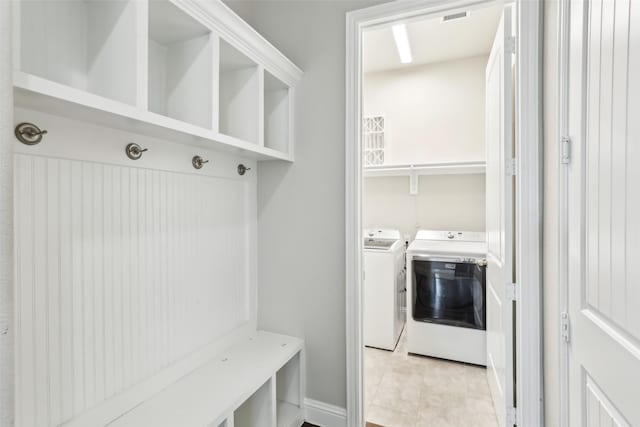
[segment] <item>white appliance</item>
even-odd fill
[[[366,346],[379,348],[394,351],[405,323],[405,315],[403,308],[406,300],[405,287],[406,282],[405,267],[405,244],[398,230],[378,229],[364,230],[364,279],[363,324],[364,342]]]
[[[486,366],[486,259],[487,247],[485,233],[479,232],[420,230],[407,250],[407,337],[408,351],[412,353]]]

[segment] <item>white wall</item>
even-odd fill
[[[485,160],[484,126],[485,94],[485,71],[487,56],[479,56],[382,72],[367,73],[364,80],[363,107],[365,116],[383,115],[385,119],[385,164],[411,164]],[[485,175],[424,176],[420,178],[418,196],[408,194],[408,177],[385,177],[367,178],[364,183],[363,222],[366,228],[381,227],[399,229],[412,240],[417,229],[450,229],[484,231],[485,227]]]
[[[399,229],[403,235],[413,239],[417,230],[428,229],[485,231],[485,176],[481,174],[475,175],[445,175],[423,176],[419,177],[419,194],[414,196],[409,194],[409,177],[367,177],[364,182],[363,207],[363,223],[365,228],[390,228]]]
[[[488,57],[483,55],[475,57],[375,73],[366,73],[364,80],[363,108],[365,116],[385,115],[385,164],[409,164],[460,161],[485,161],[484,128],[485,88],[485,69]]]
[[[258,168],[259,304],[258,327],[305,338],[307,354],[307,397],[342,407],[346,405],[345,269],[344,219],[345,181],[344,174],[345,148],[345,12],[373,5],[372,1],[232,1],[228,5],[306,72],[296,92],[295,164],[262,162]]]

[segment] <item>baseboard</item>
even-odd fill
[[[305,398],[304,405],[305,421],[318,426],[325,427],[346,427],[347,423],[346,410],[340,407],[315,400],[311,399]]]

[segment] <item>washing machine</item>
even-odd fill
[[[366,229],[364,233],[364,249],[363,258],[364,270],[363,293],[363,338],[365,346],[394,351],[405,323],[405,314],[403,309],[406,299],[406,289],[405,258],[406,246],[399,230],[379,229]]]
[[[486,256],[487,252],[486,235],[482,232],[420,230],[407,250],[407,345],[410,353],[481,365],[486,365]]]

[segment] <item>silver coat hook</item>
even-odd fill
[[[243,164],[239,164],[237,168],[237,171],[240,176],[245,175],[246,172],[252,169],[247,167]]]
[[[29,145],[35,145],[42,141],[44,135],[49,132],[46,130],[42,130],[37,126],[31,123],[24,122],[17,125],[14,132],[17,139],[24,144]]]
[[[142,154],[148,150],[147,148],[143,148],[139,145],[135,143],[129,143],[126,147],[125,151],[127,156],[131,159],[133,160],[137,160],[141,158]]]
[[[209,162],[209,160],[206,160],[204,159],[200,156],[197,155],[192,158],[192,164],[195,169],[201,169],[204,165],[205,164]]]

